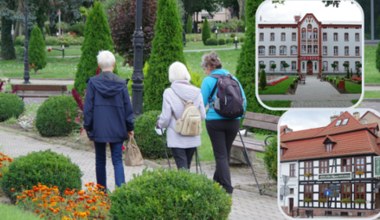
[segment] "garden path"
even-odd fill
[[[46,141],[43,139],[36,137],[29,133],[12,129],[6,127],[0,126],[0,151],[14,158],[18,156],[25,155],[31,152],[50,149],[55,152],[63,154],[71,158],[71,160],[79,166],[83,173],[82,184],[96,180],[95,175],[95,157],[94,152],[74,149],[61,144]],[[233,220],[248,219],[261,219],[261,220],[286,219],[281,214],[277,204],[277,198],[266,196],[260,196],[255,190],[251,191],[242,190],[237,187],[233,195],[233,201],[232,210],[229,219]],[[242,184],[249,184],[254,181],[247,168],[235,168],[231,170],[234,186]],[[130,181],[134,174],[140,174],[145,168],[152,169],[151,162],[147,166],[125,167],[125,171],[126,181]],[[110,158],[107,159],[107,179],[110,190],[114,190],[114,181],[112,164]],[[209,178],[212,178],[212,174],[214,167],[213,163],[201,167]]]

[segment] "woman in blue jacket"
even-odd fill
[[[226,75],[231,74],[226,70],[222,68],[222,64],[216,53],[213,52],[209,54],[205,54],[202,58],[202,66],[207,76],[204,79],[201,86],[201,90],[205,106],[208,106],[208,110],[206,116],[206,127],[211,140],[216,164],[216,168],[213,179],[217,182],[231,195],[233,191],[229,166],[230,152],[232,144],[240,127],[240,117],[233,119],[227,118],[222,116],[216,112],[213,106],[216,94],[217,93],[211,94],[218,80],[213,75]],[[243,106],[245,111],[246,105],[246,97],[243,89],[239,83],[240,88],[243,99]],[[208,98],[212,95],[211,99]],[[235,80],[238,80],[234,77]]]
[[[128,136],[133,136],[134,125],[133,122],[133,112],[125,80],[121,79],[113,73],[115,62],[115,57],[110,51],[100,51],[97,57],[98,66],[103,70],[99,75],[90,78],[87,85],[84,109],[84,126],[90,139],[94,141],[95,146],[96,164],[96,173],[97,183],[103,186],[107,189],[106,172],[106,144],[110,143],[112,161],[114,168],[115,182],[118,187],[125,182],[122,154],[122,145]]]

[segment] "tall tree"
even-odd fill
[[[168,66],[175,61],[185,62],[183,51],[182,36],[182,31],[183,31],[176,0],[158,0],[157,19],[155,25],[155,35],[153,40],[152,51],[149,61],[149,67],[147,76],[144,82],[144,111],[155,110],[161,110],[162,102],[162,94],[169,83],[168,78]]]
[[[125,58],[125,62],[132,66],[133,63],[133,58],[134,54],[133,47],[133,35],[135,28],[135,18],[134,20],[136,9],[136,0],[122,0],[111,6],[108,11],[111,30],[113,40],[115,44],[115,51]],[[154,33],[154,24],[156,19],[157,1],[155,0],[143,0],[143,20],[142,24],[144,33],[144,62],[149,58],[151,51],[151,43],[153,39]]]
[[[13,41],[11,32],[12,28],[12,25],[14,18],[16,6],[15,1],[11,0],[5,0],[0,3],[0,7],[1,29],[1,57],[6,60],[16,59],[16,55]]]
[[[95,2],[93,7],[88,16],[85,26],[85,31],[84,35],[85,39],[81,48],[82,53],[80,59],[77,70],[76,75],[74,87],[82,95],[86,87],[86,83],[89,78],[95,75],[98,66],[96,57],[101,50],[106,50],[113,51],[113,44],[111,36],[110,29],[104,10],[100,2]]]
[[[47,63],[46,58],[46,48],[44,39],[41,31],[39,27],[35,26],[32,31],[29,43],[29,54],[28,52],[29,60],[29,64],[32,69],[34,69],[35,73],[39,70],[44,68],[45,67]]]
[[[207,19],[205,19],[204,23],[203,21],[202,34],[202,40],[204,45],[208,45],[206,43],[208,38],[209,39],[211,36],[211,31],[210,26]]]

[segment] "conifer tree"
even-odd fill
[[[44,38],[40,29],[38,26],[34,26],[31,32],[31,34],[29,44],[29,48],[28,55],[29,65],[32,70],[33,68],[36,74],[38,70],[42,69],[46,66],[47,62],[46,47]]]
[[[14,44],[12,37],[11,31],[12,29],[12,25],[14,21],[14,15],[16,7],[16,1],[14,0],[3,0],[1,1],[0,2],[0,17],[1,25],[0,23],[1,35],[1,52],[0,57],[1,55],[2,59],[7,60],[16,59],[16,56]]]
[[[97,56],[99,51],[106,50],[113,52],[113,42],[111,36],[110,28],[102,5],[100,2],[96,1],[93,7],[89,13],[86,20],[84,37],[85,37],[81,50],[82,51],[76,74],[75,82],[74,86],[77,91],[82,95],[86,88],[86,83],[90,77],[94,76],[98,67],[97,62]]]
[[[203,21],[202,32],[202,40],[204,45],[206,45],[207,38],[208,40],[211,36],[211,31],[210,26],[207,19],[205,19],[204,23]]]
[[[173,62],[177,61],[185,63],[185,60],[183,52],[182,31],[183,31],[176,0],[159,0],[158,3],[157,14],[155,26],[155,34],[152,45],[152,51],[149,61],[149,66],[146,78],[144,82],[144,111],[155,110],[161,110],[162,104],[162,95],[165,88],[169,86],[168,73],[168,68]]]

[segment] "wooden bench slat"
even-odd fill
[[[23,98],[26,97],[45,97],[61,95],[67,92],[67,85],[53,85],[33,84],[12,84],[12,92]]]
[[[262,121],[269,122],[277,124],[279,120],[280,117],[278,116],[271,115],[267,114],[259,113],[246,112],[244,120],[249,120]]]
[[[243,121],[243,126],[246,127],[250,127],[264,129],[266,130],[277,131],[277,124],[265,122],[263,121],[255,121],[249,120],[251,121]]]

